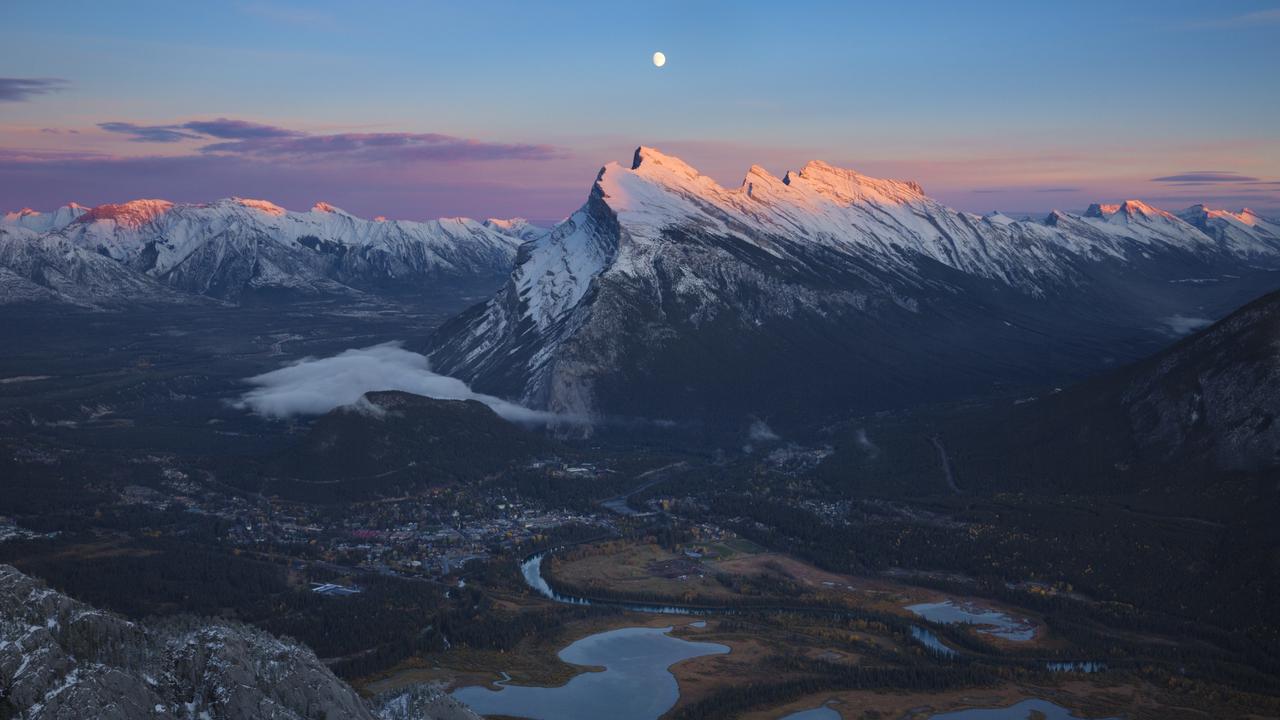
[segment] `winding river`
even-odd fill
[[[549,551],[527,557],[521,564],[522,575],[527,585],[541,595],[560,603],[575,605],[605,605],[643,613],[675,615],[732,615],[741,612],[733,608],[689,606],[662,604],[647,604],[623,601],[599,601],[586,598],[561,594],[553,589],[546,581],[542,574],[542,562]],[[930,630],[916,626],[911,626],[912,637],[931,652],[944,657],[957,656],[957,652],[945,644]],[[764,607],[755,609],[788,612],[800,612],[838,617],[849,617],[836,609],[827,610],[796,608],[773,608]]]
[[[605,672],[580,674],[560,688],[523,687],[501,683],[498,691],[472,686],[455,691],[453,695],[483,714],[504,714],[530,718],[573,720],[606,717],[616,720],[652,720],[671,708],[679,698],[679,687],[668,668],[683,659],[730,652],[726,646],[714,643],[692,642],[672,637],[669,628],[627,628],[589,636],[561,650],[560,658],[572,664],[605,666]],[[606,605],[644,613],[674,615],[730,615],[739,612],[732,608],[603,601],[561,594],[551,587],[541,573],[545,552],[527,557],[520,565],[525,584],[544,597],[569,605]],[[1034,716],[1055,720],[1077,720],[1078,716],[1047,700],[1031,698],[1005,708],[974,708],[935,715],[938,720],[1023,720]],[[952,657],[958,654],[929,629],[911,625],[912,638],[939,656]],[[1106,669],[1102,663],[1084,662],[1046,663],[1050,671],[1097,672]],[[827,705],[786,716],[786,720],[829,720],[840,715]],[[1025,628],[1004,618],[980,615],[975,618],[999,630],[1012,631],[1017,639]],[[839,610],[826,611],[780,608],[758,608],[791,612],[814,612],[843,616]],[[952,610],[942,605],[910,608],[911,612]],[[943,622],[960,618],[938,617]]]

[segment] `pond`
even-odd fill
[[[940,602],[909,605],[906,609],[928,620],[944,624],[971,624],[980,632],[1016,642],[1025,642],[1034,639],[1036,631],[1035,625],[1030,619],[1015,617],[995,609],[971,603],[960,603],[950,600]]]
[[[679,697],[679,687],[669,668],[682,660],[708,655],[728,653],[730,649],[722,644],[687,641],[670,635],[671,627],[661,628],[626,628],[595,634],[572,643],[558,653],[561,659],[571,664],[604,667],[605,671],[581,673],[562,686],[553,688],[515,685],[503,682],[497,691],[477,686],[458,689],[451,694],[481,715],[504,715],[541,720],[594,720],[600,718],[615,720],[655,720],[676,704]]]
[[[943,656],[951,657],[957,655],[956,651],[950,647],[944,644],[936,634],[929,630],[912,625],[911,631],[914,638],[929,649]]]
[[[944,713],[931,716],[933,720],[1029,720],[1033,718],[1044,718],[1048,720],[1083,720],[1086,716],[1074,714],[1070,711],[1049,701],[1040,699],[1028,699],[1011,706],[1002,708],[977,708]],[[1107,718],[1104,720],[1120,720],[1117,718]]]

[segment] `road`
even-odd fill
[[[638,514],[629,506],[628,501],[630,497],[668,479],[669,471],[677,469],[682,469],[688,466],[687,461],[678,461],[640,474],[635,478],[643,482],[623,493],[600,502],[602,506],[620,515],[628,516]]]
[[[953,493],[958,494],[963,493],[955,481],[949,457],[938,435],[933,435],[929,439],[937,450],[939,454],[946,483]]]

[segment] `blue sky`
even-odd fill
[[[141,194],[194,202],[232,194],[261,195],[291,207],[324,199],[359,213],[409,217],[524,214],[548,222],[581,203],[597,168],[645,143],[681,156],[722,182],[735,185],[752,162],[781,173],[816,157],[873,174],[916,179],[932,194],[965,210],[1039,211],[1135,197],[1176,208],[1202,198],[1218,205],[1280,208],[1280,2],[925,2],[906,4],[843,2],[455,2],[286,3],[38,2],[7,0],[0,58],[0,207],[117,201]],[[336,137],[317,154],[314,142],[208,150],[218,138],[180,129],[187,136],[156,143],[156,129],[225,118],[310,138]],[[391,141],[420,152],[374,151],[372,144]],[[668,65],[657,70],[648,59],[655,49],[667,53]],[[52,81],[43,86],[10,84],[7,102],[4,81]]]

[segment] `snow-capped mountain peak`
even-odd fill
[[[873,178],[850,169],[838,168],[822,161],[809,161],[799,172],[789,172],[782,181],[789,185],[806,183],[818,192],[829,195],[840,202],[851,202],[870,201],[902,204],[920,200],[925,198],[921,185],[913,181],[888,180]]]
[[[1188,208],[1178,215],[1184,219],[1188,219],[1201,216],[1212,219],[1219,219],[1237,222],[1245,225],[1252,226],[1263,224],[1274,224],[1247,208],[1234,212],[1226,209],[1214,209],[1202,204],[1197,204]]]
[[[96,206],[80,216],[75,222],[87,224],[102,221],[111,221],[124,228],[136,229],[158,217],[174,207],[174,203],[159,199],[140,199],[118,204],[107,204]]]
[[[584,205],[569,218],[522,248],[509,283],[495,298],[444,326],[429,342],[433,367],[482,389],[538,408],[589,416],[600,412],[676,414],[682,402],[705,402],[710,412],[726,405],[751,405],[755,388],[784,382],[798,392],[812,386],[768,366],[767,356],[781,362],[777,343],[806,343],[806,352],[833,363],[827,375],[860,372],[835,367],[865,368],[868,386],[854,376],[842,381],[863,402],[884,391],[887,399],[916,391],[944,375],[979,377],[1012,355],[1034,356],[1044,368],[1096,341],[1089,333],[1101,328],[1086,289],[1094,285],[1114,287],[1113,273],[1148,262],[1155,277],[1173,267],[1182,275],[1131,291],[1125,284],[1109,302],[1133,303],[1119,314],[1151,312],[1150,296],[1186,291],[1172,279],[1203,276],[1209,267],[1230,267],[1233,275],[1261,262],[1280,264],[1280,239],[1235,222],[1228,243],[1182,219],[1137,200],[1095,207],[1083,216],[1057,211],[1041,222],[958,212],[932,199],[915,182],[879,179],[817,161],[779,177],[753,165],[738,188],[727,189],[679,158],[642,145],[628,167],[616,162],[602,167]],[[1056,302],[1068,305],[1059,314],[1076,322],[1057,351],[1044,345],[1045,332],[1020,334],[1024,312]],[[718,395],[721,379],[703,378],[711,390],[679,374],[691,361],[666,354],[692,351],[709,367],[734,366],[734,378],[755,383]],[[930,356],[936,378],[916,377],[895,392],[872,378],[898,378],[894,362],[913,363]],[[1127,316],[1120,322],[1150,329],[1160,318]],[[928,345],[928,353],[885,360],[899,349]],[[956,312],[968,318],[964,337],[955,335]]]
[[[72,222],[89,210],[73,201],[50,213],[44,213],[28,208],[5,213],[0,219],[0,226],[20,227],[38,232],[45,232],[57,229]]]
[[[276,204],[266,200],[234,197],[230,199],[244,207],[262,211],[270,215],[281,216],[285,215],[288,211]]]
[[[314,204],[311,210],[317,213],[328,213],[332,214],[349,215],[345,211],[329,203],[321,201]]]
[[[1238,212],[1210,208],[1203,204],[1196,204],[1177,214],[1178,218],[1202,232],[1236,254],[1265,256],[1270,254],[1276,240],[1280,238],[1280,223],[1260,216],[1246,208]]]
[[[532,240],[548,232],[547,228],[536,225],[521,217],[507,219],[491,218],[484,220],[484,225],[509,235],[519,238],[524,241]]]
[[[1151,206],[1139,200],[1127,200],[1117,204],[1108,204],[1096,203],[1090,206],[1085,213],[1086,217],[1093,217],[1107,219],[1113,219],[1119,222],[1129,218],[1138,217],[1151,219],[1158,218],[1169,220],[1176,220],[1175,215]]]

